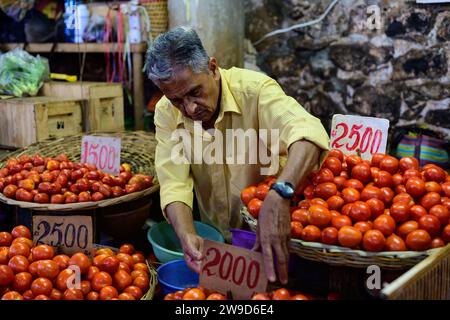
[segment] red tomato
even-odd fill
[[[345,247],[354,248],[359,245],[362,239],[362,235],[360,231],[353,227],[349,226],[344,226],[339,230],[338,235],[338,240],[339,244]]]
[[[446,180],[446,176],[445,172],[442,168],[435,166],[437,167],[432,167],[428,168],[423,172],[424,178],[427,181],[443,182]]]
[[[63,296],[63,293],[60,291],[54,288],[53,288],[51,293],[49,297],[51,301],[52,300],[62,300]]]
[[[421,251],[426,250],[430,248],[431,242],[431,238],[427,231],[419,229],[409,233],[406,239],[406,245],[408,249],[416,251]]]
[[[132,295],[136,300],[140,299],[143,295],[142,290],[139,288],[135,286],[129,286],[123,291],[126,293],[128,293]]]
[[[139,287],[143,292],[146,292],[148,290],[149,286],[149,281],[148,276],[137,276],[133,281],[133,286]]]
[[[296,239],[300,238],[303,230],[303,227],[301,223],[297,221],[291,221],[290,226],[291,224],[291,236]]]
[[[409,203],[403,202],[395,202],[390,208],[390,214],[393,219],[397,222],[403,222],[408,220],[409,218],[409,211],[411,206],[407,204]]]
[[[439,235],[441,228],[441,224],[439,220],[436,216],[429,214],[420,218],[418,222],[419,226],[419,228],[424,230],[428,232],[430,236],[434,237],[435,236]]]
[[[23,293],[31,288],[31,284],[33,280],[33,279],[32,275],[28,272],[20,272],[15,275],[12,284],[12,289],[20,293]]]
[[[131,255],[122,253],[118,253],[116,257],[119,261],[120,262],[122,262],[128,265],[130,269],[132,269],[134,265],[134,261]],[[101,260],[98,265],[97,266],[101,265]],[[107,256],[105,256],[100,259],[103,259]],[[95,266],[95,262],[94,260],[94,264]]]
[[[419,167],[419,163],[417,159],[413,157],[402,157],[399,162],[399,169],[403,172],[404,172],[409,169],[416,169],[416,171]]]
[[[272,296],[272,300],[290,300],[291,297],[289,291],[286,289],[282,288],[275,290]]]
[[[30,239],[32,239],[32,236],[30,230],[26,227],[22,225],[21,225],[14,227],[11,233],[13,239],[20,237],[24,237]]]
[[[354,202],[351,208],[349,215],[352,220],[357,222],[360,221],[365,221],[369,220],[371,216],[371,212],[369,207],[365,202],[359,201],[355,201],[357,202]]]
[[[193,288],[187,291],[186,292],[183,297],[183,300],[205,300],[206,296],[205,296],[204,292],[197,288]]]
[[[333,182],[334,176],[332,171],[326,168],[323,168],[319,170],[319,171],[314,177],[312,180],[314,185],[317,185],[321,183],[328,182]]]
[[[293,295],[290,300],[311,300],[308,297],[302,294],[295,294],[297,295]]]
[[[380,215],[384,213],[385,206],[383,201],[380,200],[376,198],[373,198],[368,200],[367,199],[366,203],[369,207],[371,215],[371,219],[374,219]]]
[[[414,205],[409,208],[410,217],[411,219],[417,221],[422,217],[426,215],[427,213],[426,209],[420,205]]]
[[[133,254],[132,257],[135,264],[138,263],[143,263],[145,262],[145,258],[143,254],[141,252],[137,252]]]
[[[1,300],[24,300],[23,296],[19,293],[15,291],[8,291],[2,296]]]
[[[306,199],[310,199],[314,198],[314,186],[310,185],[308,186],[304,189],[303,194],[304,195]]]
[[[359,191],[360,192],[362,192],[364,188],[364,186],[361,181],[354,179],[349,179],[344,182],[344,188],[353,188]]]
[[[354,203],[348,203],[344,205],[341,210],[342,215],[349,216],[350,214],[351,208],[353,204]]]
[[[429,213],[430,214],[436,216],[439,220],[442,225],[445,225],[449,223],[450,219],[450,213],[448,209],[444,206],[439,204],[430,208]]]
[[[427,181],[429,182],[425,182],[425,188],[427,193],[430,192],[435,192],[441,194],[441,193],[443,189],[440,184],[434,181]]]
[[[374,220],[373,228],[382,232],[385,237],[387,237],[394,233],[396,226],[395,220],[390,216],[386,214],[382,214]]]
[[[359,200],[360,199],[360,195],[359,191],[353,188],[344,188],[342,191],[342,198],[344,199],[345,203],[352,203]]]
[[[363,238],[362,245],[365,250],[373,252],[377,252],[382,251],[385,245],[386,240],[383,234],[378,230],[369,230],[364,234]]]
[[[114,286],[120,291],[124,290],[124,289],[132,284],[133,280],[131,276],[126,272],[122,270],[119,270],[114,274],[113,279]]]
[[[360,221],[356,223],[355,223],[353,227],[358,230],[364,235],[367,231],[372,230],[373,226],[373,225],[371,222],[367,221]]]
[[[328,157],[333,157],[337,158],[342,162],[344,158],[344,156],[342,152],[342,151],[335,149],[333,149],[328,152]]]
[[[45,245],[39,245],[35,247],[31,250],[33,261],[44,260],[51,260],[54,256],[54,250],[51,246]]]
[[[404,240],[408,234],[415,230],[419,229],[419,225],[417,221],[411,221],[413,220],[402,223],[402,224],[398,227],[396,232],[398,236],[402,237]]]
[[[251,300],[271,300],[269,296],[265,293],[258,293],[252,296]]]
[[[402,175],[397,173],[398,174],[394,174],[392,175],[393,185],[395,186],[402,185],[404,181],[404,179]]]
[[[247,209],[250,214],[256,219],[258,218],[260,209],[262,205],[262,201],[256,198],[255,198],[251,200],[250,201],[247,206]]]
[[[29,262],[27,258],[23,256],[19,255],[15,255],[17,256],[14,256],[9,260],[8,265],[13,271],[15,274],[28,271],[29,266]]]
[[[326,201],[322,199],[318,198],[314,198],[308,201],[310,201],[310,208],[313,205],[320,205],[326,208],[328,208],[328,205]]]
[[[446,226],[445,226],[442,232],[442,239],[446,242],[444,243],[449,243],[450,241],[450,224]]]
[[[67,283],[69,279],[70,278],[74,278],[74,271],[70,269],[65,269],[59,273],[56,279],[55,286],[56,284],[56,288],[62,292],[64,292],[67,288]]]
[[[312,225],[316,226],[322,229],[323,228],[327,227],[331,221],[331,215],[329,211],[326,207],[319,205],[313,205],[308,209],[309,211],[309,224]]]
[[[387,205],[389,205],[392,201],[394,197],[395,193],[393,192],[391,188],[385,187],[383,187],[379,190],[381,191],[383,196],[383,200],[382,201]]]
[[[95,292],[96,291],[93,291],[89,292],[86,296],[86,300],[99,300],[100,296],[99,298],[99,293]]]
[[[344,226],[352,226],[352,222],[350,218],[348,216],[344,215],[340,215],[340,216],[332,218],[331,225],[338,230]]]
[[[336,186],[338,191],[341,191],[344,187],[344,183],[345,185],[346,178],[341,176],[338,176],[333,179],[333,182]]]
[[[52,260],[58,264],[59,270],[63,270],[67,268],[69,264],[70,258],[69,256],[61,254],[62,255],[59,255],[55,256]]]
[[[442,182],[441,189],[442,191],[444,196],[446,197],[450,197],[450,182],[444,182],[443,184]]]
[[[441,204],[447,208],[449,211],[450,209],[450,198],[448,197],[442,197],[441,200]]]
[[[100,291],[103,287],[110,286],[111,286],[113,281],[112,278],[107,272],[102,271],[96,274],[95,274],[92,280],[92,288],[96,291]]]
[[[406,250],[406,246],[404,240],[398,236],[394,234],[392,234],[386,239],[385,246],[385,250],[388,251],[404,251]]]
[[[89,257],[83,253],[76,253],[70,258],[69,265],[76,265],[79,267],[82,274],[86,274],[88,271],[91,264]]]
[[[256,187],[254,186],[250,186],[241,191],[241,199],[244,204],[247,205],[250,201],[251,200],[256,197]],[[122,253],[126,253],[128,252],[124,252]],[[130,254],[129,252],[128,254]],[[132,252],[131,254],[133,254]],[[120,253],[120,250],[119,251]]]
[[[42,295],[50,295],[53,288],[53,284],[52,283],[49,279],[43,278],[38,278],[32,282],[31,286],[31,290],[35,296]]]
[[[392,174],[394,174],[397,172],[399,164],[399,161],[395,158],[391,156],[387,155],[381,160],[380,165],[380,169],[388,172]]]
[[[326,227],[322,232],[322,239],[321,237],[322,243],[332,245],[336,245],[338,241],[337,242],[338,236],[338,229],[334,227]]]
[[[319,242],[321,239],[321,233],[320,229],[316,226],[312,225],[307,225],[309,226],[304,227],[302,233],[302,237],[301,235],[302,240],[312,242]]]
[[[394,203],[401,202],[402,202],[413,205],[414,203],[414,201],[412,197],[407,193],[400,193],[396,195],[393,200]]]
[[[81,290],[79,289],[68,289],[64,291],[63,296],[63,300],[83,300],[83,294]]]
[[[328,168],[332,172],[334,176],[338,176],[342,170],[342,165],[341,160],[335,157],[330,157],[329,155],[324,162],[323,166],[324,168]]]
[[[135,253],[135,249],[133,245],[131,244],[123,244],[119,249],[119,253],[123,253],[131,255]]]
[[[60,271],[58,264],[52,260],[39,260],[37,269],[37,273],[39,277],[47,278],[51,280],[57,277]]]
[[[437,238],[432,239],[430,246],[431,248],[435,248],[444,247],[445,245],[444,241],[439,237],[435,237]]]
[[[255,197],[263,201],[267,195],[267,194],[269,191],[269,186],[265,184],[261,184],[263,185],[258,186],[255,193]]]
[[[225,296],[221,295],[223,294],[215,293],[213,293],[209,295],[206,300],[226,300]]]
[[[35,297],[31,290],[26,290],[23,294],[24,301],[25,300],[34,300]]]
[[[374,180],[377,179],[380,171],[382,171],[377,167],[370,167],[371,172],[371,176],[372,180],[376,181]]]
[[[392,187],[394,184],[392,176],[389,172],[380,170],[378,173],[376,178],[374,178],[375,185],[380,188],[385,187]]]
[[[363,162],[363,161],[359,156],[355,155],[350,155],[346,157],[345,162],[347,165],[349,171],[351,172],[352,169],[357,165]]]
[[[14,280],[14,273],[11,267],[10,267],[6,265],[0,265],[0,286],[7,286],[13,282]]]
[[[385,154],[377,153],[373,155],[371,161],[371,166],[375,167],[379,167],[381,160],[383,160],[385,156]]]
[[[361,193],[361,199],[362,201],[366,201],[370,199],[374,198],[378,199],[382,201],[384,200],[384,198],[383,194],[379,188],[374,186],[366,186]]]
[[[309,211],[306,209],[298,209],[294,211],[293,211],[291,215],[291,221],[296,221],[300,222],[303,226],[305,226],[309,224]]]
[[[104,286],[100,291],[100,300],[110,300],[114,298],[118,297],[118,293],[117,289],[111,286]]]
[[[331,182],[326,182],[320,184],[316,186],[314,190],[314,194],[315,196],[326,200],[331,197],[336,195],[337,191],[337,188],[335,184]]]
[[[368,183],[371,179],[371,173],[370,166],[369,166],[364,163],[360,164],[358,164],[353,167],[351,171],[351,175],[352,179],[355,179],[360,181],[364,183]]]
[[[7,232],[0,232],[0,247],[6,246],[10,246],[13,240],[13,238],[11,234]]]
[[[425,183],[421,178],[415,177],[411,177],[411,178],[407,180],[406,185],[405,185],[407,193],[414,197],[419,197],[423,195],[426,191],[425,187]]]
[[[407,182],[410,178],[415,177],[422,179],[422,176],[420,172],[416,169],[409,169],[405,171],[403,175],[403,181],[406,182]]]

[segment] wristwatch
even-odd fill
[[[295,189],[293,185],[289,182],[285,181],[280,181],[273,183],[270,188],[270,190],[274,190],[282,197],[286,199],[291,199],[294,195]]]

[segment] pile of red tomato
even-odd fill
[[[114,176],[96,169],[96,165],[75,163],[69,160],[66,155],[61,154],[54,158],[49,158],[38,155],[29,156],[23,155],[16,159],[12,158],[8,160],[5,167],[0,169],[0,190],[6,197],[20,201],[33,202],[43,204],[47,203],[58,204],[67,204],[80,202],[99,201],[141,191],[152,186],[154,177],[138,174],[132,175],[130,164],[122,164],[119,176]]]
[[[311,173],[306,180],[299,185],[296,191],[296,196],[291,207],[291,238],[375,252],[384,251],[421,251],[433,248],[441,247],[450,242],[450,177],[446,171],[434,164],[428,164],[420,169],[418,160],[412,157],[404,157],[400,159],[384,154],[375,154],[370,161],[362,159],[356,155],[345,156],[340,150],[331,150],[319,171]],[[252,217],[258,218],[260,208],[271,185],[277,178],[270,177],[258,185],[245,188],[241,193],[241,198]]]
[[[226,300],[226,297],[222,294],[215,292],[209,290],[202,287],[195,288],[189,288],[172,293],[167,294],[164,298],[164,300]],[[312,300],[315,298],[311,295],[307,295],[297,292],[293,292],[288,290],[284,288],[280,288],[271,292],[261,293],[257,293],[252,296],[251,300]]]
[[[52,246],[44,245],[33,246],[30,230],[23,226],[17,226],[10,232],[0,232],[0,296],[2,300],[138,300],[149,290],[149,270],[142,252],[136,252],[133,246],[129,244],[121,245],[118,255],[108,248],[103,248],[96,251],[95,256],[92,260],[83,253],[75,253],[70,257],[63,254],[56,255]],[[78,266],[81,275],[79,284],[76,280],[76,275],[74,265]]]

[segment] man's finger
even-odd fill
[[[185,259],[186,263],[190,269],[197,273],[200,273],[200,265],[197,261],[192,259],[193,258],[188,255],[185,255]]]
[[[264,241],[262,241],[261,244],[264,263],[266,274],[270,282],[274,282],[276,281],[276,277],[274,269],[274,265],[272,249],[270,242]]]
[[[259,232],[259,227],[256,233],[256,238],[255,243],[252,249],[252,251],[257,251],[259,250],[261,246]]]
[[[288,280],[288,256],[287,254],[285,245],[279,242],[275,243],[273,246],[277,260],[277,269],[280,281],[283,283],[281,284],[286,284]]]

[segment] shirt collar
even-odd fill
[[[230,90],[228,80],[226,76],[226,70],[219,68],[219,70],[221,77],[221,93],[220,106],[219,104],[220,110],[219,115],[216,121],[216,123],[222,120],[225,113],[232,112],[239,114],[241,114],[241,110],[238,105],[233,95]],[[184,117],[180,111],[178,111],[177,120],[177,126],[186,122],[186,121],[193,122],[191,119]]]

